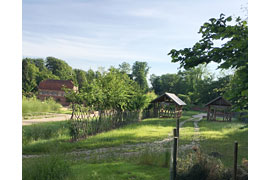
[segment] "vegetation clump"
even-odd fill
[[[22,179],[25,180],[47,180],[51,179],[56,180],[63,180],[65,179],[69,176],[71,176],[71,164],[63,157],[59,155],[54,154],[52,155],[26,160],[23,161],[22,175]]]
[[[58,103],[56,102],[51,98],[49,98],[44,101],[42,101],[38,99],[34,96],[35,97],[28,98],[24,96],[23,95],[22,102],[22,114],[23,116],[30,115],[37,115],[42,113],[53,112],[58,112],[62,106]]]
[[[175,179],[188,180],[199,180],[197,179],[204,180],[231,180],[233,176],[233,170],[229,168],[226,168],[220,160],[220,159],[215,158],[209,156],[201,152],[199,148],[194,152],[192,152],[186,155],[181,157],[178,161],[177,166],[177,178]],[[238,167],[237,179],[242,180],[246,180],[248,179],[247,168],[247,160],[243,160],[242,165]]]

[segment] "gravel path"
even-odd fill
[[[28,125],[40,123],[49,122],[62,121],[69,120],[71,116],[70,114],[55,114],[53,117],[43,118],[36,119],[22,120],[22,125],[25,126],[23,125]]]
[[[192,144],[188,144],[179,146],[179,150],[182,151],[189,150],[193,148],[194,147],[199,146],[199,140],[200,140],[199,138],[200,134],[199,129],[198,122],[201,121],[206,114],[205,113],[201,113],[201,114],[191,116],[193,117],[187,120],[182,122],[182,124],[180,123],[181,126],[180,127],[183,125],[184,125],[185,122],[189,121],[193,121],[194,127],[194,132],[193,139],[191,143]],[[179,139],[181,142],[181,129],[179,130],[180,134],[180,139]]]

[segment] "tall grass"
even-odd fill
[[[63,136],[67,136],[69,135],[68,124],[67,122],[52,122],[48,123],[34,124],[30,126],[24,126],[22,129],[22,135],[23,145],[26,145],[34,141],[43,140],[54,138],[57,138]]]
[[[23,160],[22,177],[23,180],[63,180],[72,175],[71,172],[71,163],[68,161],[64,159],[66,158],[62,155],[52,154],[52,155],[41,157],[40,158],[28,159]]]
[[[43,101],[38,100],[36,97],[28,98],[27,98],[23,96],[22,103],[22,112],[23,116],[26,115],[38,113],[53,112],[55,112],[59,111],[62,106],[60,105],[62,104],[57,103],[51,98],[48,99]]]

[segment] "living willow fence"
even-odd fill
[[[72,118],[71,118],[69,127],[71,138],[72,136],[72,141],[75,141],[86,138],[88,136],[96,135],[96,134],[118,128],[132,123],[139,122],[141,119],[146,118],[153,117],[154,115],[153,111],[149,110],[141,111],[142,110],[130,111],[117,111],[113,110],[109,111],[99,111],[98,113],[92,110],[91,108],[78,105],[74,107],[73,112]]]

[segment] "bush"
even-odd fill
[[[179,159],[177,165],[177,179],[186,180],[198,180],[196,179],[205,180],[229,180],[232,178],[232,174],[231,170],[225,168],[221,161],[218,159],[213,158],[201,153],[198,149],[195,153],[191,153]]]
[[[49,155],[49,156],[38,158],[31,159],[27,159],[23,161],[22,174],[22,179],[25,180],[62,180],[71,175],[71,167],[70,169],[71,164],[66,160],[65,161],[65,157],[57,155]]]

